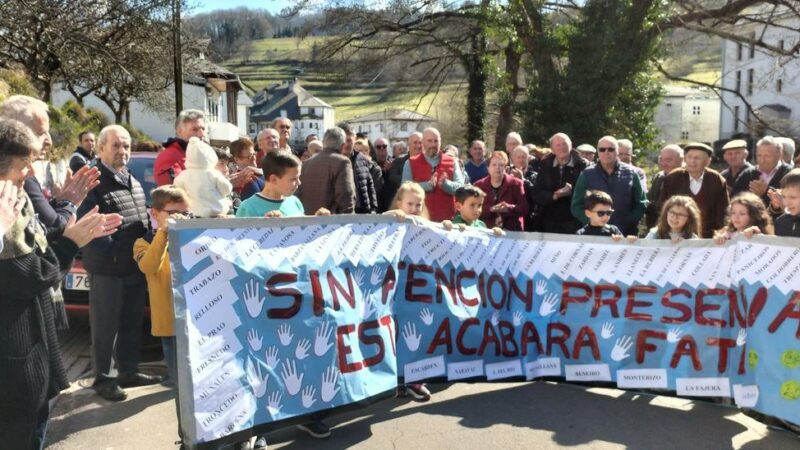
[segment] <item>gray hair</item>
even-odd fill
[[[660,151],[660,153],[662,153],[666,150],[676,152],[682,160],[684,157],[684,151],[679,145],[675,144],[671,144],[664,146]]]
[[[38,144],[36,138],[30,128],[20,121],[12,119],[0,119],[0,175],[4,175],[8,173],[15,159],[22,158],[30,158]]]
[[[515,140],[517,142],[522,146],[523,142],[521,135],[517,132],[513,132],[513,131],[507,134],[506,138],[506,142],[507,142],[511,139]]]
[[[569,136],[563,132],[559,132],[555,134],[549,139],[549,144],[552,145],[553,140],[556,138],[560,138],[564,140],[571,151],[572,147],[572,142]]]
[[[28,96],[20,95],[13,95],[0,104],[0,117],[15,120],[29,126],[33,125],[35,119],[37,115],[47,117],[49,108],[46,103],[39,99]]]
[[[327,150],[334,150],[339,153],[346,140],[346,136],[344,130],[338,127],[334,127],[325,131],[323,138],[323,148]]]
[[[618,142],[618,147],[623,147],[629,150],[633,151],[633,142],[628,139],[619,139]]]
[[[402,149],[404,153],[408,151],[406,142],[400,141],[394,141],[396,142],[392,143],[392,148],[393,150],[398,147],[402,148]]]
[[[105,127],[101,130],[98,136],[97,141],[99,147],[103,146],[107,140],[110,133],[127,136],[130,139],[130,135],[127,129],[120,125],[113,124]]]
[[[411,136],[416,136],[420,138],[424,137],[423,136],[422,132],[416,131],[410,134],[409,134],[408,138],[413,137]]]
[[[205,114],[203,111],[195,109],[187,109],[180,112],[177,117],[175,121],[175,127],[176,129],[185,123],[195,121],[201,119],[205,119]]]
[[[604,140],[611,143],[614,147],[616,152],[617,149],[618,151],[619,143],[618,145],[618,140],[613,136],[608,135],[601,137],[598,141],[598,148],[600,147],[599,142]]]
[[[525,145],[522,145],[515,147],[512,151],[510,156],[518,152],[518,151],[523,153],[528,157],[530,157],[530,152],[528,148],[529,147],[523,146]]]
[[[756,147],[767,146],[773,146],[778,152],[782,152],[782,145],[778,138],[773,137],[768,135],[769,136],[765,136],[758,141],[757,142]]]
[[[775,139],[782,144],[782,150],[784,159],[793,159],[796,149],[794,140],[790,138],[786,137],[776,137]]]
[[[291,120],[285,117],[277,117],[272,121],[271,128],[278,129],[276,128],[279,122],[279,121],[284,120],[288,121],[291,127],[292,122]]]

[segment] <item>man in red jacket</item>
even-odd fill
[[[154,175],[155,181],[158,186],[173,184],[175,177],[185,169],[186,151],[189,139],[193,137],[204,139],[206,132],[205,116],[203,111],[192,109],[180,111],[175,123],[176,137],[168,139],[164,144],[164,148],[157,157],[154,164]]]
[[[435,128],[428,128],[423,131],[423,152],[412,157],[406,162],[403,172],[403,181],[416,181],[426,193],[425,203],[431,220],[438,222],[445,220],[450,220],[455,216],[454,194],[457,189],[464,185],[464,178],[461,170],[455,170],[455,159],[441,151],[441,137],[439,131]]]

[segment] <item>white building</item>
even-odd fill
[[[696,88],[670,85],[665,88],[666,92],[656,111],[654,120],[659,132],[657,139],[665,144],[685,144],[691,142],[701,142],[712,143],[719,138],[720,102],[719,96],[708,88]]]
[[[736,92],[723,91],[720,121],[720,139],[729,139],[736,135],[758,137],[768,134],[796,137],[800,136],[800,58],[783,56],[760,48],[726,40],[723,45],[722,87]],[[756,39],[776,48],[789,49],[798,44],[800,37],[800,20],[793,13],[776,14],[770,9],[768,19],[781,26],[777,27],[753,23],[733,26],[730,32]],[[749,113],[745,100],[752,106],[753,112]],[[766,125],[757,120],[754,114],[763,120]]]
[[[207,135],[212,144],[226,145],[244,135],[248,127],[249,108],[253,104],[243,90],[243,86],[237,75],[206,60],[198,61],[199,68],[196,75],[185,76],[183,86],[183,109],[197,109],[205,112],[206,116]],[[138,100],[130,103],[130,124],[160,143],[175,135],[175,110],[153,111]],[[114,114],[105,103],[92,94],[83,99],[84,107],[97,110],[104,114],[110,123],[114,121]],[[52,103],[58,107],[75,98],[58,83],[53,88]],[[174,96],[174,88],[170,86],[165,90],[164,95]]]
[[[305,139],[309,134],[315,134],[321,139],[326,130],[335,126],[335,108],[305,90],[296,79],[286,83],[275,85],[258,92],[253,98],[254,105],[250,111],[250,120],[249,135],[255,136],[261,129],[268,128],[272,125],[272,121],[277,118],[289,118],[293,124],[290,144],[294,147],[304,147]]]
[[[392,140],[405,140],[412,133],[416,131],[421,131],[436,124],[436,119],[428,116],[404,109],[394,109],[369,114],[349,120],[348,122],[356,133],[366,133],[370,141],[383,137]]]

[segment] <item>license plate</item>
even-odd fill
[[[88,291],[90,288],[90,284],[88,274],[85,272],[76,272],[69,272],[66,277],[65,282],[65,288],[69,290],[73,290]]]

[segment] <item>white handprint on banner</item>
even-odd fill
[[[302,403],[303,407],[307,409],[311,407],[316,401],[315,397],[316,391],[314,387],[310,385],[307,386],[302,389]]]
[[[683,332],[681,328],[672,328],[668,330],[667,339],[668,343],[674,343],[679,341],[681,336]]]
[[[552,314],[556,311],[559,298],[556,294],[549,294],[545,296],[539,309],[539,314],[544,317],[548,316]]]
[[[247,311],[251,318],[255,318],[259,316],[261,312],[265,298],[263,297],[259,297],[259,286],[254,279],[246,284],[243,296]]]
[[[495,310],[492,314],[491,319],[490,319],[493,326],[497,326],[499,322],[499,312]]]
[[[270,346],[267,350],[265,354],[266,359],[266,363],[269,368],[273,370],[277,367],[279,363],[278,352],[278,348],[274,346]]]
[[[282,396],[280,392],[274,391],[268,398],[267,411],[273,418],[279,414],[281,407],[282,409],[281,400]]]
[[[340,389],[337,384],[339,373],[335,366],[330,366],[323,374],[321,386],[321,398],[323,402],[330,402],[335,396]]]
[[[629,351],[633,344],[632,338],[628,336],[623,336],[617,339],[610,355],[611,359],[615,361],[622,361],[630,356]]]
[[[269,378],[269,373],[264,374],[259,364],[254,362],[251,358],[247,358],[246,369],[248,382],[253,389],[254,394],[258,399],[265,395],[267,387],[267,382]]]
[[[293,361],[285,361],[282,366],[281,375],[285,386],[288,393],[292,396],[296,395],[300,391],[304,374],[300,374],[298,375],[295,362]]]
[[[367,320],[375,313],[377,309],[373,301],[368,296],[372,293],[368,291],[364,296],[362,302],[360,306],[360,316],[362,320]]]
[[[315,355],[319,356],[323,356],[331,348],[333,344],[329,342],[333,329],[334,328],[327,323],[329,322],[323,322],[323,324],[319,327],[316,330],[314,345],[314,351]]]
[[[356,271],[354,275],[354,280],[357,286],[362,286],[366,277],[365,270],[364,272],[363,268],[359,267]]]
[[[536,283],[536,287],[535,291],[538,296],[544,296],[547,291],[546,286],[547,288],[547,282],[544,280],[540,280]]]
[[[308,357],[308,352],[311,346],[310,340],[306,339],[301,339],[298,343],[295,351],[295,355],[298,360],[302,360]]]
[[[258,334],[257,330],[253,329],[247,332],[247,340],[250,347],[253,351],[259,351],[262,346],[263,338]]]
[[[280,341],[283,346],[288,346],[291,342],[293,338],[293,334],[291,332],[291,328],[289,324],[284,323],[279,327],[278,332],[278,336]]]
[[[417,333],[416,328],[414,323],[408,322],[403,328],[403,334],[404,340],[409,351],[414,352],[419,348],[421,337],[421,335]]]
[[[371,276],[370,281],[373,286],[377,286],[380,285],[383,279],[383,270],[378,266],[374,266],[372,272]]]
[[[424,308],[420,313],[420,318],[425,325],[430,325],[433,323],[434,315],[428,308]]]
[[[513,323],[515,327],[517,327],[521,325],[524,319],[523,314],[519,311],[515,311],[514,315],[513,316]]]
[[[747,333],[746,329],[740,329],[737,336],[736,342],[736,346],[739,347],[744,346],[746,343]]]
[[[614,336],[614,325],[610,322],[606,322],[602,325],[601,332],[601,337],[604,339],[609,339]]]

